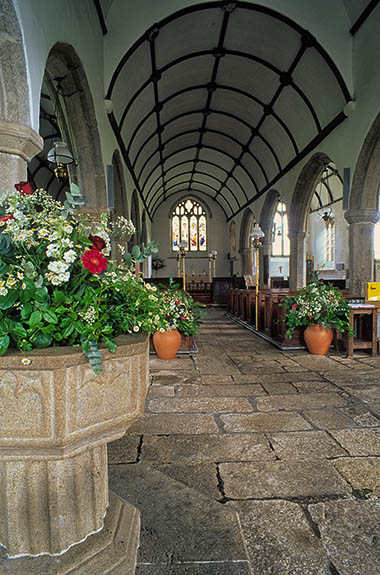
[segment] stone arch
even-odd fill
[[[22,32],[15,8],[15,0],[2,0],[1,7],[0,30],[0,161],[2,169],[1,173],[0,192],[4,192],[13,188],[14,183],[26,179],[26,163],[40,151],[43,145],[42,139],[31,127],[30,89],[28,81],[27,69],[23,44]]]
[[[314,191],[317,182],[321,176],[326,165],[332,161],[325,153],[317,152],[309,160],[302,169],[300,174],[297,180],[288,215],[288,219],[290,246],[289,275],[289,285],[290,289],[299,289],[305,285],[306,277],[305,244],[307,217],[310,204]]]
[[[121,157],[119,150],[115,150],[112,157],[113,174],[114,182],[114,206],[115,214],[128,218],[128,206],[125,182]]]
[[[142,215],[141,224],[141,241],[145,244],[146,244],[148,240],[147,229],[146,216],[146,212],[144,208]]]
[[[141,231],[140,222],[140,208],[136,189],[134,190],[132,195],[131,202],[131,219],[135,226],[136,230],[134,234],[131,239],[132,246],[140,243],[140,229]]]
[[[103,211],[107,206],[107,199],[103,160],[94,104],[85,72],[80,59],[71,45],[57,42],[51,49],[46,63],[45,72],[48,77],[59,86],[59,90],[63,110],[67,124],[61,128],[64,133],[66,129],[70,132],[62,134],[69,139],[73,147],[72,152],[77,163],[77,169],[73,169],[74,179],[78,179],[78,184],[82,191],[85,200],[86,210]]]
[[[349,202],[349,209],[345,214],[346,219],[349,223],[349,252],[350,288],[351,294],[364,295],[364,282],[373,281],[374,275],[374,227],[380,216],[378,209],[378,197],[380,189],[380,112],[372,124],[364,140],[355,168]]]
[[[23,46],[22,33],[15,9],[14,0],[2,0],[0,24],[0,69],[1,73],[0,108],[0,119],[10,122],[16,122],[27,125],[31,125],[31,116],[29,87],[27,77],[27,70]]]
[[[250,244],[250,237],[249,235],[252,229],[254,224],[257,220],[253,212],[250,208],[247,208],[244,213],[241,223],[240,230],[240,234],[239,249],[241,264],[241,274],[243,275],[252,274],[252,252]]]
[[[260,267],[263,272],[260,276],[262,288],[270,288],[271,282],[270,265],[272,249],[272,235],[273,221],[278,204],[280,200],[280,194],[277,190],[271,189],[266,196],[260,216],[260,226],[265,235],[263,239],[263,246],[260,250]]]

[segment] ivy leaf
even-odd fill
[[[9,293],[3,296],[0,296],[0,309],[5,310],[11,308],[14,304],[18,298],[19,294],[19,292],[14,290],[7,292]]]
[[[53,339],[51,335],[42,333],[38,333],[36,337],[35,342],[36,347],[41,349],[49,347]]]
[[[53,300],[58,306],[62,305],[65,301],[66,297],[64,293],[62,291],[58,290],[54,290],[53,295]]]
[[[0,355],[3,355],[6,351],[8,348],[10,341],[10,339],[8,335],[3,335],[5,336],[0,337]]]
[[[43,312],[43,318],[47,323],[56,324],[58,323],[58,319],[55,313],[51,310],[47,310]]]
[[[31,315],[29,319],[29,324],[32,329],[34,329],[39,326],[42,320],[42,313],[36,310]]]
[[[105,340],[105,344],[107,348],[111,353],[115,353],[117,349],[117,345],[114,341],[107,339]]]
[[[41,303],[43,303],[48,302],[49,298],[48,291],[46,287],[39,287],[41,288],[37,288],[34,296],[35,300]]]
[[[26,320],[27,320],[32,313],[33,312],[33,308],[32,304],[28,303],[27,303],[25,304],[24,304],[21,310],[21,319]]]
[[[27,332],[21,323],[17,323],[11,330],[11,334],[14,336],[21,338],[26,338],[27,336]]]

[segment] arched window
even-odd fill
[[[173,251],[179,251],[179,244],[183,241],[186,245],[186,250],[193,251],[207,251],[207,223],[206,212],[200,203],[192,199],[186,199],[177,204],[172,213],[171,222],[171,242]]]
[[[279,202],[274,216],[273,225],[273,235],[272,252],[272,256],[289,256],[290,250],[290,244],[288,236],[288,220],[286,210],[286,206],[284,202]]]

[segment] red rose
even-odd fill
[[[312,318],[312,314],[308,314],[308,317],[311,318]]]
[[[23,195],[32,195],[36,189],[35,185],[31,182],[27,181],[22,181],[15,185],[16,190],[20,192]]]
[[[85,251],[82,257],[82,262],[84,267],[93,274],[99,274],[106,270],[107,266],[107,260],[102,253],[95,249],[92,249]]]
[[[104,239],[96,235],[90,235],[89,237],[90,241],[91,239],[92,245],[91,249],[96,250],[100,252],[106,247],[106,243]]]
[[[180,317],[181,320],[185,320],[186,318],[183,316]]]
[[[297,305],[294,303],[292,306],[293,309],[296,309]]]
[[[5,216],[0,218],[0,221],[5,222],[9,220],[10,220],[14,219],[14,215],[12,214]]]

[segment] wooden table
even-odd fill
[[[368,304],[350,304],[350,315],[349,320],[351,328],[355,331],[354,337],[350,337],[346,334],[342,334],[336,331],[335,338],[335,345],[338,350],[340,341],[344,343],[348,357],[352,357],[355,349],[370,349],[372,357],[377,355],[377,309],[374,305]]]

